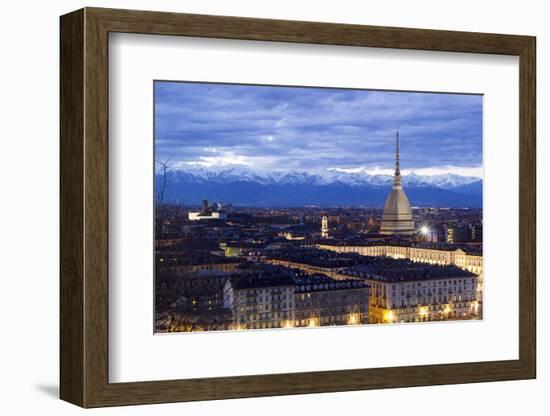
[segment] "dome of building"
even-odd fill
[[[409,201],[403,189],[400,171],[399,148],[399,135],[397,132],[396,145],[396,165],[392,188],[385,202],[380,230],[380,234],[410,235],[414,233],[414,222]]]

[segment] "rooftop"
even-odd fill
[[[426,280],[471,277],[475,277],[476,275],[453,265],[447,265],[443,266],[424,263],[418,263],[403,259],[394,259],[386,257],[368,257],[373,260],[366,264],[359,265],[352,268],[346,269],[343,273],[352,277],[387,282],[410,281],[422,281]]]
[[[231,278],[231,284],[234,289],[247,289],[271,287],[294,286],[295,284],[295,280],[289,272],[288,274],[275,274],[267,276],[263,276],[256,274],[248,274],[236,275]]]
[[[339,290],[355,288],[368,288],[367,282],[355,279],[343,280],[336,280],[324,275],[311,275],[307,276],[302,276],[295,279],[296,283],[295,293],[332,290]]]
[[[453,265],[435,265],[402,259],[394,259],[389,257],[363,256],[356,253],[338,253],[324,250],[305,248],[297,248],[293,250],[282,250],[275,253],[271,258],[316,266],[330,268],[339,267],[345,269],[341,272],[353,278],[365,278],[384,281],[403,281],[418,280],[441,279],[457,277],[474,277],[474,274]]]
[[[319,241],[319,244],[331,246],[352,246],[365,247],[388,246],[405,247],[420,248],[447,251],[455,251],[460,249],[469,254],[478,255],[482,255],[482,250],[481,246],[477,247],[461,244],[449,244],[441,242],[415,242],[404,239],[390,239],[382,240],[384,239],[377,240],[356,239],[352,240],[327,240]]]
[[[181,266],[191,266],[205,264],[222,264],[239,263],[242,261],[235,258],[218,256],[206,251],[202,251],[186,250],[186,251],[175,253],[164,253],[156,255],[157,265],[162,267]]]
[[[297,248],[278,250],[268,255],[270,259],[306,264],[313,266],[328,268],[338,268],[349,267],[369,261],[369,258],[355,253],[337,253],[330,251],[311,248]]]

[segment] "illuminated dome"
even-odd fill
[[[408,199],[403,189],[400,172],[399,151],[399,135],[397,132],[396,147],[396,165],[392,188],[385,202],[380,230],[380,234],[410,235],[414,233],[414,223],[412,213]]]

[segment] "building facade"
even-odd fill
[[[224,306],[232,311],[234,329],[252,329],[281,328],[293,326],[294,316],[294,292],[295,282],[291,276],[282,274],[278,276],[253,278],[249,276],[238,277],[227,281],[224,290]]]
[[[369,286],[364,280],[358,279],[336,280],[322,274],[310,275],[297,271],[276,272],[267,277],[260,277],[256,274],[245,277],[234,276],[226,282],[223,293],[224,307],[232,312],[233,329],[249,329],[282,328],[364,324],[369,322]]]
[[[369,286],[363,281],[350,279],[337,281],[323,276],[316,276],[299,279],[296,283],[294,294],[295,319],[294,326],[299,327],[364,324],[369,322]]]
[[[371,287],[370,300],[370,323],[400,323],[466,319],[480,317],[479,303],[476,298],[477,282],[477,277],[471,274],[459,277],[426,278],[409,281],[397,281],[389,277],[367,279]]]
[[[448,226],[446,229],[446,243],[460,243],[467,242],[472,240],[472,232],[470,228],[467,224],[455,224],[457,225]]]
[[[227,219],[227,213],[221,210],[221,207],[216,205],[209,205],[207,200],[202,200],[201,211],[192,211],[188,212],[188,218],[190,221],[213,220],[223,220]]]
[[[327,216],[323,216],[322,218],[321,233],[322,238],[328,238],[329,234],[328,218]]]

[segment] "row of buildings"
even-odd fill
[[[341,253],[310,248],[296,248],[291,250],[278,250],[263,261],[252,264],[248,261],[236,268],[213,269],[205,267],[192,272],[179,270],[166,279],[166,292],[162,282],[157,291],[157,304],[162,303],[162,294],[167,292],[170,306],[175,312],[196,323],[190,330],[196,331],[207,330],[214,325],[215,329],[251,329],[305,327],[375,323],[397,323],[481,318],[481,303],[478,298],[479,281],[477,275],[454,265],[440,265],[382,256],[366,256],[355,253]]]
[[[311,248],[296,248],[291,250],[278,250],[263,262],[255,263],[246,262],[231,271],[207,268],[173,272],[157,290],[157,305],[162,301],[163,292],[172,295],[170,307],[186,322],[171,329],[197,331],[215,329],[256,329],[385,323],[420,322],[479,318],[482,314],[477,296],[478,280],[476,275],[454,265],[440,265],[382,256],[366,256],[355,253],[339,253]]]
[[[443,266],[452,265],[470,273],[475,274],[477,280],[476,297],[478,301],[482,301],[483,277],[483,257],[481,248],[477,247],[452,245],[444,243],[421,243],[402,240],[385,240],[387,241],[355,242],[324,241],[314,244],[317,248],[338,253],[355,253],[363,256],[384,257],[388,257],[394,259],[406,259],[416,263],[424,263]]]
[[[482,313],[479,295],[479,280],[478,275],[455,265],[449,264],[444,265],[425,262],[416,262],[409,259],[386,256],[367,256],[352,252],[340,253],[308,248],[276,252],[269,260],[274,264],[296,268],[308,274],[324,273],[336,280],[348,281],[350,278],[362,281],[369,286],[369,323],[417,322],[452,319],[471,319],[480,318]]]
[[[242,268],[231,273],[206,269],[167,278],[156,287],[156,304],[164,310],[171,310],[170,314],[162,313],[157,316],[157,330],[161,332],[170,332],[201,331],[215,329],[255,329],[322,326],[369,323],[369,286],[362,280],[350,278],[343,280],[336,280],[320,274],[310,275],[299,270],[265,264],[253,264],[245,263]]]
[[[335,280],[323,275],[308,276],[291,270],[275,267],[272,275],[258,278],[257,276],[240,276],[227,281],[224,292],[224,306],[232,311],[234,328],[241,329],[308,327],[368,323],[368,310],[369,288],[364,281],[353,279]]]

